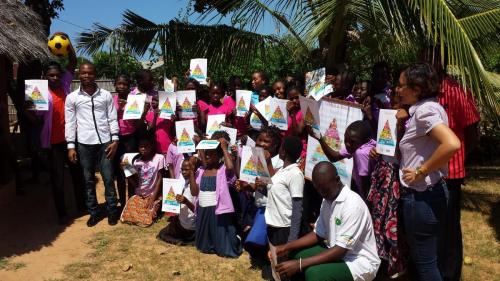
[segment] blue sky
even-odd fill
[[[175,18],[183,17],[186,13],[188,0],[89,0],[65,0],[64,5],[65,9],[59,13],[59,18],[52,21],[51,32],[60,31],[67,33],[75,43],[79,33],[86,29],[90,29],[93,24],[97,22],[109,27],[116,27],[121,23],[123,12],[128,9],[156,23],[163,23]],[[274,25],[270,22],[266,22],[265,26],[258,31],[271,34],[274,30]],[[206,22],[200,22],[198,14],[194,14],[188,18],[191,23],[208,23]],[[222,23],[229,24],[229,19],[224,19]]]

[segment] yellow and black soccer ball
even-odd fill
[[[68,37],[64,35],[58,34],[57,34],[50,37],[48,43],[48,47],[51,52],[55,55],[59,57],[64,57],[68,55],[70,48],[71,43]]]

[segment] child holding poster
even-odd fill
[[[152,224],[156,218],[161,204],[160,198],[161,194],[162,177],[164,172],[164,156],[155,152],[155,135],[149,132],[143,132],[139,138],[139,154],[131,161],[137,173],[129,177],[129,182],[135,191],[135,195],[128,200],[122,213],[120,220],[125,223],[129,223],[144,226],[148,226]]]
[[[159,101],[158,95],[152,97],[151,108],[147,113],[146,117],[147,125],[147,130],[153,132],[156,137],[156,153],[166,154],[172,140],[172,131],[174,126],[175,119],[175,115],[172,114],[171,118],[169,119],[160,118]]]
[[[187,244],[193,242],[195,238],[195,222],[196,218],[194,205],[197,200],[197,197],[193,195],[194,191],[195,181],[196,176],[194,170],[195,170],[194,166],[189,159],[183,159],[181,169],[182,177],[185,181],[184,187],[182,193],[176,195],[176,201],[181,204],[180,212],[178,216],[171,217],[169,224],[159,232],[158,238],[168,243],[175,244]]]
[[[219,256],[237,258],[242,252],[241,242],[237,236],[237,231],[235,223],[235,211],[229,190],[233,185],[236,179],[234,162],[228,148],[228,142],[224,137],[219,139],[220,144],[216,149],[204,150],[203,157],[204,166],[199,168],[195,183],[192,189],[192,196],[198,196],[195,246],[201,252],[211,254],[216,254]]]
[[[373,170],[374,162],[369,156],[371,149],[375,147],[376,143],[372,138],[371,131],[371,127],[364,121],[355,121],[346,128],[344,140],[345,146],[338,151],[329,146],[324,136],[319,137],[315,134],[310,126],[307,126],[307,130],[312,137],[318,140],[325,155],[330,162],[336,162],[346,158],[353,158],[354,162],[352,173],[352,181],[351,188],[359,194],[365,200],[370,186],[371,174]]]
[[[210,84],[209,92],[209,96],[208,103],[203,107],[205,108],[200,107],[200,113],[199,120],[200,128],[206,128],[208,119],[208,115],[224,114],[227,121],[232,113],[233,109],[228,103],[223,103],[223,99],[225,91],[225,86],[223,82],[214,82]]]

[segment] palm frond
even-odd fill
[[[500,31],[500,5],[499,8],[484,12],[476,14],[466,17],[459,19],[460,24],[467,34],[471,40],[476,39],[480,37],[486,36],[489,34],[498,34]]]
[[[500,107],[498,102],[500,97],[500,81],[499,76],[485,71],[480,59],[468,35],[458,19],[455,16],[447,5],[446,0],[409,0],[410,6],[419,12],[422,21],[426,28],[428,38],[432,41],[441,45],[441,56],[443,57],[447,54],[448,64],[454,67],[458,72],[464,87],[469,88],[482,108],[490,115],[497,120],[500,113]]]

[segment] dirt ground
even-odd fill
[[[17,197],[13,184],[0,188],[0,220],[3,224],[0,228],[0,277],[0,281],[39,280],[45,280],[62,277],[61,273],[66,265],[85,258],[90,250],[87,242],[95,233],[113,228],[107,224],[106,218],[96,226],[90,229],[85,225],[89,215],[77,216],[72,192],[70,185],[66,197],[70,213],[74,219],[65,227],[57,225],[56,213],[49,184],[26,185],[26,195]],[[97,194],[99,202],[103,202],[103,191],[102,182],[99,181]]]

